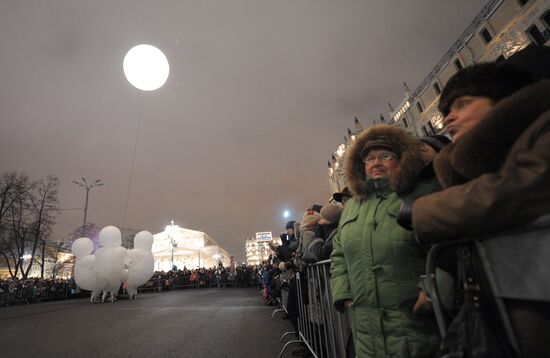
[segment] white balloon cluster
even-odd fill
[[[101,247],[92,256],[93,242],[88,238],[82,237],[74,241],[72,247],[72,252],[76,258],[74,275],[76,284],[82,289],[92,291],[91,302],[95,301],[102,292],[102,301],[103,303],[109,294],[113,302],[121,283],[125,283],[126,289],[132,300],[137,296],[137,287],[145,283],[152,276],[154,267],[154,259],[151,251],[153,240],[152,234],[147,231],[141,231],[134,238],[134,249],[128,250],[121,246],[121,232],[116,226],[107,226],[100,231],[99,236]]]

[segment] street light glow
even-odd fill
[[[289,210],[285,210],[283,213],[283,217],[286,218],[287,218],[291,215],[290,214]]]

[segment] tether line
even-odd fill
[[[127,215],[127,211],[129,202],[129,198],[131,189],[131,185],[133,180],[135,160],[136,156],[138,139],[139,135],[142,118],[143,102],[144,95],[141,95],[140,108],[136,133],[135,138],[133,154],[131,164],[129,179],[125,204],[122,225],[121,227],[124,228],[125,226]]]

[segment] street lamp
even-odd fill
[[[86,192],[85,205],[84,209],[83,228],[87,227],[86,226],[87,220],[87,213],[89,196],[89,192],[92,188],[97,187],[103,186],[104,184],[98,179],[93,182],[94,183],[88,184],[85,178],[81,178],[82,182],[74,181],[72,182],[79,186],[85,188]]]
[[[174,248],[177,247],[177,242],[173,236],[175,233],[177,227],[178,229],[178,225],[174,225],[174,221],[172,220],[170,225],[166,226],[165,230],[168,232],[168,237],[170,238],[171,252],[171,266],[170,270],[173,270],[174,264]]]

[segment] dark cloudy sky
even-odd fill
[[[397,104],[403,99],[403,80],[414,90],[486,3],[479,0],[217,0],[185,0],[159,1],[131,0],[4,0],[0,2],[0,167],[1,171],[24,171],[34,179],[52,174],[60,178],[60,207],[66,209],[83,207],[84,190],[71,183],[77,178],[101,179],[106,185],[91,192],[88,219],[99,226],[122,225],[140,106],[143,110],[125,226],[159,233],[173,218],[178,225],[205,231],[241,261],[244,257],[244,239],[264,230],[280,233],[284,228],[283,209],[291,210],[295,219],[309,204],[326,202],[330,194],[326,163],[357,115],[365,125],[388,111],[387,101]],[[131,86],[124,77],[121,63],[128,49],[143,42],[157,46],[167,55],[171,68],[167,84],[156,92],[142,93]],[[82,220],[82,210],[63,210],[52,238],[64,239]]]

